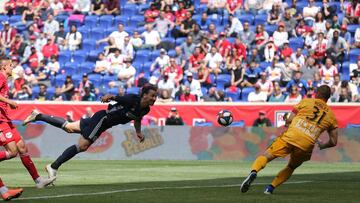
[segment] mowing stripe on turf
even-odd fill
[[[213,185],[193,186],[179,186],[159,187],[139,188],[125,189],[108,191],[91,193],[80,193],[66,194],[50,196],[49,196],[27,197],[15,199],[13,200],[28,200],[45,199],[62,198],[69,197],[84,196],[88,196],[101,195],[118,193],[133,192],[143,191],[154,190],[158,190],[179,189],[189,189],[210,188],[221,188],[236,187],[240,187],[241,184],[229,184],[227,185]],[[314,182],[312,181],[294,181],[292,182],[287,182],[283,184],[300,184]],[[268,183],[254,183],[251,185],[266,185],[270,183]]]

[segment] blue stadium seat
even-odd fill
[[[88,52],[88,51],[96,49],[96,45],[94,41],[95,40],[88,39],[84,39],[82,43],[82,49]]]
[[[346,81],[350,80],[350,67],[349,69],[350,63],[348,62],[344,62],[342,65],[342,69],[341,80],[348,80]]]
[[[36,95],[38,95],[40,90],[39,86],[33,86],[32,89],[33,96]]]
[[[116,16],[114,20],[114,24],[117,28],[118,24],[122,23],[120,24],[123,24],[126,28],[127,24],[128,26],[129,20],[128,16],[124,16],[120,15],[118,16]]]
[[[137,71],[138,72],[142,70],[143,68],[143,61],[141,60],[137,60],[139,61],[134,61],[132,64],[132,65]]]
[[[117,95],[118,93],[118,88],[110,88],[112,89],[108,89],[108,94],[110,94]]]
[[[66,62],[70,62],[71,58],[71,54],[70,54],[66,52],[60,52],[58,59],[59,63],[61,64],[65,64]]]
[[[63,83],[64,84],[66,77],[66,75],[57,75],[55,78],[55,85],[53,86],[57,86],[62,87]]]
[[[108,86],[109,82],[114,81],[118,80],[117,79],[117,77],[118,76],[114,75],[109,76],[111,75],[107,75],[103,77],[102,81],[102,85],[107,88],[110,86]]]
[[[60,14],[55,17],[56,21],[60,22],[58,23],[63,23],[67,20],[69,16],[66,14]]]
[[[349,61],[352,62],[356,62],[358,58],[360,55],[360,49],[351,49],[349,52]]]
[[[93,40],[98,40],[104,38],[105,36],[104,28],[99,28],[95,27],[97,28],[93,28],[90,33],[90,38]]]
[[[238,17],[238,18],[243,25],[245,22],[249,22],[249,25],[252,25],[254,22],[254,16],[251,14],[243,14],[239,16]]]
[[[175,50],[169,50],[168,53],[169,57],[175,57],[176,55],[176,54]]]
[[[48,87],[47,90],[47,95],[49,99],[50,97],[50,99],[54,96],[55,92],[55,87]]]
[[[236,92],[231,91],[228,89],[225,90],[225,95],[226,97],[230,97],[231,98],[233,102],[239,101],[240,99],[240,89],[239,91],[238,87]]]
[[[122,8],[124,15],[126,12],[126,14],[131,16],[140,14],[136,4],[127,4]]]
[[[347,29],[351,34],[353,36],[354,36],[357,28],[359,28],[359,25],[353,24],[354,25],[349,25],[348,24]]]
[[[21,22],[21,20],[22,16],[20,15],[12,15],[8,20],[10,24],[15,24],[13,23]]]
[[[150,5],[149,3],[144,3],[146,4],[140,4],[138,7],[138,9],[141,15],[143,13],[148,9],[149,9]]]
[[[275,31],[276,31],[278,26],[276,25],[265,25],[264,27],[265,31],[270,35],[268,36],[272,36]]]
[[[192,18],[197,24],[200,24],[201,19],[201,15],[200,14],[198,15],[193,15]]]
[[[10,18],[6,15],[0,15],[0,22],[8,21],[9,19]]]
[[[93,62],[97,62],[96,61],[98,58],[98,54],[102,52],[98,50],[90,50],[92,51],[88,52],[87,61]]]
[[[81,33],[82,37],[82,39],[90,37],[89,36],[90,31],[89,27],[83,26],[80,27],[79,28],[78,26],[77,31]]]
[[[203,95],[207,95],[208,91],[209,90],[205,87],[201,87],[201,91]]]
[[[151,52],[151,61],[154,61],[159,55],[160,57],[160,50],[155,50]]]
[[[82,79],[82,75],[80,74],[73,74],[72,76],[72,80],[74,84],[75,87],[78,87]]]
[[[297,2],[296,4],[296,8],[298,12],[302,13],[303,12],[303,8],[307,6],[308,4],[308,2]]]
[[[293,37],[289,39],[289,45],[292,47],[299,48],[303,48],[304,44],[304,39],[301,37]],[[292,50],[295,52],[296,50],[297,49]]]
[[[140,15],[133,15],[132,17],[131,15],[129,22],[129,26],[136,27],[136,28],[139,27],[144,24],[144,16]]]
[[[200,14],[200,15],[205,12],[207,11],[207,4],[200,4],[198,8],[196,10],[196,14]]]
[[[107,28],[112,26],[113,24],[114,17],[111,15],[102,15],[101,17],[100,15],[99,22],[99,27],[103,28]]]
[[[89,76],[88,74],[88,79],[93,83],[94,87],[98,88],[99,87],[101,86],[102,82],[102,76],[98,74],[90,74]]]
[[[96,27],[98,23],[99,19],[99,17],[95,15],[87,15],[85,18],[84,22],[85,22],[84,24],[90,27]]]
[[[227,83],[231,81],[231,76],[228,74],[222,74],[220,75],[217,76],[216,84],[217,82],[217,87],[219,90],[223,90],[224,88],[225,83]]]
[[[113,27],[108,27],[105,31],[105,35],[108,36],[113,32],[118,30],[119,29],[115,26],[111,26]]]
[[[63,65],[63,68],[73,68],[77,69],[79,67],[79,63],[75,62],[69,62],[71,61],[67,62]]]
[[[259,67],[262,71],[265,71],[267,67],[271,66],[271,64],[272,63],[268,62],[262,61],[264,62],[260,62]]]
[[[140,90],[140,88],[138,87],[129,87],[131,88],[127,88],[126,91],[127,94],[139,94]]]
[[[176,41],[176,46],[179,46],[186,41],[186,38],[184,37],[180,37],[182,38],[176,38],[175,43]]]
[[[265,25],[267,24],[267,14],[261,14],[263,15],[259,15],[255,16],[254,21],[254,25],[260,25],[258,24]]]
[[[228,126],[230,127],[245,127],[245,121],[243,120],[239,120],[241,121],[233,121],[231,125]]]
[[[73,61],[77,63],[80,63],[85,62],[85,61],[87,57],[87,51],[85,50],[78,50],[74,52],[73,57]]]
[[[241,100],[245,102],[249,101],[248,100],[248,96],[250,92],[254,92],[255,90],[255,89],[251,87],[246,87],[248,88],[243,88],[241,94]]]
[[[149,61],[144,63],[142,71],[146,74],[150,75],[150,68],[152,63],[153,62]]]
[[[144,59],[142,60],[145,61],[143,62],[148,61],[151,59],[151,52],[148,50],[138,50],[136,53],[136,58]]]
[[[77,27],[78,27],[82,26],[82,22],[81,21],[76,19],[71,19],[73,20],[68,20],[68,27],[72,27],[70,26],[75,25]]]
[[[201,127],[212,127],[213,125],[213,123],[211,122],[196,122],[195,121],[194,126]]]
[[[64,74],[69,75],[73,75],[77,73],[77,68],[72,66],[64,66],[61,70],[60,72],[63,72],[64,70]]]
[[[231,37],[227,38],[227,40],[232,44],[234,44],[236,39],[237,38]]]
[[[360,124],[353,124],[349,123],[348,125],[347,123],[347,128],[360,128]]]
[[[79,68],[79,74],[82,74],[87,73],[87,74],[92,72],[94,68],[95,64],[96,63],[88,62],[84,62],[80,64],[78,70]]]
[[[166,37],[162,39],[161,38],[161,42],[167,42],[175,45],[175,39],[171,37]]]

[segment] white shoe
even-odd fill
[[[46,169],[46,170],[48,174],[49,178],[56,178],[57,170],[52,168],[51,165],[52,164],[48,164],[45,169]]]
[[[38,110],[34,109],[29,116],[27,116],[23,122],[22,126],[23,125],[24,126],[31,122],[35,121],[37,115],[41,114],[40,113]]]
[[[40,177],[39,181],[40,182],[36,183],[36,187],[40,189],[45,187],[53,183],[56,179],[56,177],[52,177],[48,178]]]

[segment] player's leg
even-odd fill
[[[9,123],[5,122],[0,122],[0,130],[1,128],[0,135],[0,146],[4,146],[5,147],[5,151],[0,151],[0,161],[6,160],[9,159],[16,157],[18,152],[17,149],[13,134],[10,126]]]
[[[92,142],[88,140],[83,137],[80,137],[78,144],[73,145],[67,148],[53,163],[46,166],[46,169],[49,175],[49,177],[56,177],[57,171],[61,165],[71,159],[77,154],[81,152],[85,151],[89,148],[92,143]]]
[[[295,169],[302,165],[303,162],[309,160],[311,156],[311,153],[308,153],[294,147],[294,149],[292,153],[289,161],[286,167],[280,171],[277,175],[273,180],[271,184],[266,187],[264,193],[267,194],[272,194],[275,188],[277,187],[289,179],[293,173]]]
[[[24,190],[20,188],[18,189],[8,189],[2,181],[0,177],[0,193],[3,200],[7,201],[12,199],[15,198],[19,197],[22,193],[23,191]]]
[[[5,150],[6,151],[0,151],[0,161],[6,160],[16,157],[18,153],[15,141],[12,141],[6,144],[0,144],[0,146],[4,146]]]
[[[242,193],[244,193],[248,191],[250,187],[252,182],[256,179],[257,175],[258,172],[265,167],[267,163],[278,157],[284,157],[290,153],[287,143],[280,138],[279,138],[273,142],[271,146],[267,149],[265,153],[257,158],[253,163],[251,168],[251,172],[249,174],[242,183],[240,189]]]

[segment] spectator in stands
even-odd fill
[[[305,64],[305,57],[303,53],[302,55],[302,50],[300,47],[296,49],[296,52],[292,53],[290,57],[291,57],[292,64],[293,62],[297,67],[302,68]]]
[[[210,17],[209,19],[208,14],[207,12],[203,12],[201,16],[200,21],[197,21],[197,24],[200,26],[201,30],[206,30],[210,24],[211,22]]]
[[[225,32],[221,32],[220,34],[220,38],[216,40],[215,46],[217,49],[217,50],[223,58],[227,58],[227,55],[228,57],[230,50],[231,52],[232,45],[226,38],[226,34]]]
[[[293,79],[289,81],[289,82],[286,86],[288,92],[292,93],[293,86],[294,86],[300,91],[301,95],[305,95],[308,87],[307,82],[303,79],[302,78],[302,72],[300,71],[295,71],[294,74]]]
[[[59,30],[59,22],[58,22],[55,20],[53,15],[51,14],[49,14],[46,21],[45,20],[43,32],[46,33],[51,36],[56,32]]]
[[[82,40],[82,35],[81,33],[77,31],[77,27],[76,25],[72,25],[70,29],[70,31],[71,32],[67,33],[65,40],[66,39],[65,43],[67,48],[71,51],[73,51],[77,50],[81,48]]]
[[[177,109],[175,108],[177,107],[172,107],[170,110],[169,114],[165,122],[165,125],[184,125],[184,123]]]
[[[218,95],[216,87],[213,87],[209,88],[209,89],[207,94],[203,96],[203,101],[208,102],[213,102],[218,101],[219,97],[219,95]]]
[[[146,10],[144,14],[145,22],[148,23],[153,23],[160,15],[160,11],[159,11],[154,3],[150,3],[150,5],[149,9]]]
[[[268,24],[275,25],[279,23],[281,19],[281,9],[279,4],[273,4],[272,7],[272,9],[268,12],[267,21]]]
[[[308,6],[304,7],[303,10],[303,16],[305,20],[310,20],[314,21],[316,15],[320,10],[320,8],[315,5],[315,0],[308,0],[309,3]]]
[[[313,81],[314,79],[314,75],[315,73],[319,73],[319,70],[317,66],[316,67],[316,62],[314,58],[310,56],[309,56],[306,61],[306,64],[300,67],[300,70],[303,74],[302,78],[306,81]]]
[[[151,24],[147,23],[145,26],[146,30],[141,35],[144,39],[144,45],[141,47],[145,48],[149,48],[156,49],[160,42],[161,41],[159,32],[155,30],[153,30],[153,26]]]
[[[337,94],[337,97],[340,92],[341,84],[340,76],[339,75],[335,75],[334,77],[334,81],[332,85],[331,84],[332,89],[333,87],[334,89]]]
[[[322,0],[322,4],[323,3],[321,8],[321,12],[325,19],[327,20],[331,20],[336,13],[337,8],[336,7],[335,5],[329,5],[329,1],[327,0]]]
[[[58,61],[57,62],[57,57],[56,55],[52,55],[49,62],[47,64],[45,68],[47,69],[50,75],[55,76],[59,73],[60,67],[60,65]]]
[[[127,87],[128,88],[133,86],[134,84],[136,72],[136,70],[131,64],[131,59],[125,59],[123,67],[119,70],[118,75],[117,74],[119,84],[114,83],[116,84],[114,85],[117,86],[122,85]],[[109,86],[113,86],[111,85],[109,84]]]
[[[5,48],[10,48],[12,44],[13,44],[15,40],[15,36],[17,35],[17,30],[15,28],[11,27],[8,21],[3,22],[4,29],[0,32],[0,43],[1,45],[7,47]]]
[[[280,83],[282,87],[286,86],[291,79],[293,75],[293,72],[299,70],[297,66],[295,64],[291,62],[291,58],[290,57],[286,57],[284,63],[278,63],[278,67],[282,70],[281,71],[282,74]]]
[[[265,111],[261,111],[263,110],[259,111],[259,117],[254,121],[253,126],[254,127],[271,127],[272,125],[271,121],[267,118],[266,119],[266,115]]]
[[[210,43],[215,43],[217,41],[218,37],[219,37],[218,32],[216,29],[216,27],[214,23],[210,23],[207,30],[205,31],[205,35],[209,40]]]
[[[179,25],[186,19],[186,15],[187,11],[184,5],[184,2],[183,1],[179,2],[180,1],[176,2],[178,4],[174,6],[173,5],[173,10],[175,14],[176,21],[176,25]]]
[[[317,36],[312,29],[311,27],[311,30],[305,34],[304,48],[308,50],[311,50],[312,48],[312,46],[317,39]]]
[[[187,64],[187,59],[180,46],[177,46],[175,49],[175,64],[179,66],[180,66],[180,67],[183,71],[185,68],[186,62]]]
[[[174,80],[169,79],[169,74],[168,72],[164,72],[162,76],[162,78],[158,83],[157,85],[160,93],[164,90],[167,91],[168,95],[172,96],[174,89],[175,91],[175,84]],[[167,98],[162,98],[165,99],[169,99]]]
[[[91,6],[91,0],[76,0],[76,1],[73,6],[74,13],[77,14],[82,14],[86,15],[90,12]],[[105,13],[110,15],[112,14],[110,13]]]
[[[192,36],[193,40],[194,43],[197,44],[201,43],[201,40],[204,39],[204,32],[202,31],[201,30],[199,25],[197,24],[195,24],[194,30],[192,32],[191,31],[189,35]]]
[[[28,8],[22,12],[22,15],[21,22],[16,22],[16,25],[21,25],[21,24],[25,25],[29,25],[34,20],[35,12],[37,12],[35,6],[32,6],[32,3],[30,3]]]
[[[350,91],[351,95],[351,100],[352,102],[356,102],[359,101],[359,96],[358,87],[350,81],[344,81],[346,80],[342,81],[341,82],[341,88],[346,88]]]
[[[270,96],[269,101],[270,102],[284,102],[285,98],[285,96],[286,95],[282,94],[281,88],[279,84],[280,83],[275,83],[274,88],[274,93]]]
[[[4,6],[4,10],[5,10],[7,15],[10,16],[15,15],[16,13],[16,0],[9,0],[8,2],[7,0]]]
[[[267,94],[264,92],[262,92],[259,84],[255,84],[254,87],[255,87],[255,91],[254,92],[250,92],[248,96],[248,101],[251,102],[266,102],[267,100]]]
[[[289,94],[286,98],[284,102],[289,103],[299,103],[301,101],[302,97],[297,86],[295,85],[293,85],[289,88],[291,88]]]
[[[180,46],[185,56],[186,60],[189,60],[190,57],[194,52],[196,46],[193,42],[193,38],[190,36],[188,36],[185,42],[180,45],[182,46]]]
[[[180,25],[180,30],[174,29],[172,33],[173,37],[177,38],[182,37],[186,37],[188,36],[194,31],[196,23],[192,18],[192,15],[190,11],[186,12],[186,16],[185,20],[182,21]]]
[[[245,76],[247,86],[251,87],[252,86],[257,82],[260,75],[261,70],[260,69],[255,61],[252,61],[246,65],[248,65],[248,67],[245,71]]]
[[[243,56],[241,54],[240,57],[236,48],[232,48],[231,52],[230,53],[226,59],[224,60],[225,64],[224,63],[226,70],[227,71],[231,71],[235,66],[236,60],[240,60],[240,64],[243,60],[242,61]]]
[[[38,37],[39,33],[35,30],[35,25],[36,24],[32,23],[28,25],[26,30],[23,31],[22,34],[25,41],[29,41],[31,36],[35,36],[35,40],[37,35]]]
[[[161,38],[165,38],[168,33],[170,29],[171,30],[174,28],[175,24],[173,22],[166,18],[165,13],[166,12],[161,11],[160,13],[160,17],[155,20],[154,24],[156,28],[156,32],[157,30],[159,33]]]
[[[295,30],[296,30],[296,33],[297,37],[301,37],[305,38],[312,30],[313,33],[313,31],[312,27],[309,26],[304,23],[306,22],[302,19],[301,19],[298,24]]]
[[[295,29],[297,22],[295,18],[291,15],[290,9],[286,9],[284,15],[284,16],[281,21],[284,22],[285,26],[285,30],[288,32],[288,36],[296,36],[296,32]]]
[[[171,8],[171,6],[170,5],[166,5],[164,10],[165,14],[165,17],[172,22],[175,22],[175,16],[172,11]]]
[[[343,37],[339,36],[339,30],[334,30],[333,35],[333,37],[327,42],[326,51],[328,57],[332,57],[330,58],[335,62],[333,63],[338,63],[342,64],[344,60],[345,52],[346,51],[350,50],[349,49],[345,40]]]
[[[341,87],[340,90],[340,94],[339,94],[337,102],[347,103],[352,102],[352,98],[351,91],[348,91],[350,90],[346,87]]]
[[[55,93],[52,99],[54,101],[61,101],[65,100],[62,98],[64,97],[61,91],[61,87],[57,86],[55,89]],[[68,111],[67,116],[69,113]]]
[[[80,93],[80,94],[82,97],[85,93],[85,89],[87,86],[90,90],[90,91],[94,92],[94,88],[95,89],[93,84],[88,78],[88,76],[85,72],[82,77],[82,81],[79,84],[78,89]]]
[[[351,33],[347,31],[347,25],[341,25],[341,27],[339,35],[340,37],[344,38],[347,43],[347,47],[349,47],[350,49],[351,45]]]
[[[211,49],[211,52],[206,55],[204,61],[205,59],[205,63],[209,65],[208,66],[210,73],[216,74],[215,75],[215,77],[223,71],[220,68],[221,65],[223,61],[223,58],[214,45]]]
[[[327,46],[328,43],[326,39],[324,39],[324,34],[323,32],[319,32],[317,35],[317,40],[314,41],[311,46],[311,49],[315,51],[315,55],[314,56],[318,63],[323,61],[326,54],[326,50]]]
[[[329,85],[333,85],[332,84],[334,80],[334,76],[338,74],[338,70],[334,64],[333,66],[333,62],[332,59],[328,57],[325,61],[325,64],[321,66],[320,71],[320,75],[322,79],[323,82]]]
[[[239,19],[237,17],[233,17],[235,16],[231,14],[229,16],[229,24],[228,22],[229,29],[227,33],[229,33],[226,35],[233,37],[237,37],[242,30],[243,32],[243,26]]]
[[[47,40],[47,42],[42,48],[42,54],[45,59],[48,59],[53,55],[57,56],[59,52],[58,47],[55,43],[54,45],[52,38],[49,37]]]
[[[357,65],[353,65],[353,66],[355,68],[350,68],[350,70],[352,69],[352,73],[351,71],[350,76],[351,74],[356,78],[360,79],[360,58],[359,56],[356,64]],[[360,80],[359,81],[360,83]]]
[[[263,53],[265,46],[269,39],[269,35],[268,34],[264,29],[263,25],[258,25],[256,26],[255,37],[255,45],[256,49]],[[272,38],[271,38],[272,40],[274,39]]]
[[[243,0],[227,0],[226,3],[225,7],[228,13],[233,15],[237,15],[241,14],[241,11],[243,7]]]
[[[167,54],[166,50],[165,49],[161,49],[160,52],[160,54],[155,60],[152,64],[150,68],[150,72],[158,74],[162,74],[164,70],[168,65],[169,67],[170,62],[170,58]]]
[[[122,54],[120,49],[115,48],[115,52],[108,55],[108,57],[107,57],[110,64],[110,69],[108,71],[110,75],[117,75],[122,67],[126,56]]]
[[[270,37],[268,41],[265,46],[264,51],[265,60],[266,62],[270,62],[273,61],[274,57],[278,57],[276,56],[277,54],[278,48],[275,44],[273,38],[274,37]]]
[[[28,57],[27,56],[26,61],[29,67],[35,72],[37,72],[38,67],[39,63],[43,58],[42,54],[40,53],[42,52],[37,52],[35,47],[33,45],[30,49],[30,53]]]
[[[124,38],[124,42],[122,47],[119,48],[121,49],[123,54],[128,58],[129,58],[133,59],[134,57],[134,48],[132,43],[130,43],[130,38],[131,37],[127,36]]]
[[[24,53],[25,47],[26,49],[26,44],[20,34],[17,34],[14,41],[10,47],[10,50],[9,55],[11,56],[15,56],[22,57]]]
[[[325,22],[325,29],[324,34],[326,39],[328,39],[332,38],[334,29],[333,28],[332,22],[328,20],[328,21]]]
[[[38,95],[35,96],[35,99],[38,101],[43,101],[48,100],[50,99],[47,92],[47,86],[44,84],[39,84],[39,88],[40,88]]]
[[[126,36],[130,36],[129,35],[125,30],[124,32],[124,25],[121,23],[119,23],[118,26],[118,30],[113,32],[107,37],[97,41],[96,42],[97,45],[104,42],[108,42],[110,38],[113,38],[117,47],[119,48],[123,46],[124,40]],[[135,32],[134,33],[135,35]]]
[[[342,24],[350,25],[351,24],[357,24],[359,23],[360,11],[360,3],[358,3],[358,0],[352,0],[350,4],[347,5],[345,12],[345,18],[344,16]]]
[[[135,50],[137,50],[141,48],[143,44],[143,40],[141,38],[140,33],[139,35],[138,31],[135,30],[132,37],[130,38],[130,42],[133,46]]]
[[[164,89],[158,91],[160,92],[157,99],[157,102],[164,103],[173,101],[173,100],[169,92],[170,91],[168,91]]]
[[[99,15],[105,14],[104,13],[104,11],[105,5],[103,0],[92,0],[91,3],[90,14]]]
[[[50,14],[53,15],[53,11],[51,7],[50,6],[50,2],[47,0],[43,0],[45,1],[41,1],[40,6],[39,12],[41,21],[45,21],[49,18],[48,17]]]
[[[95,64],[94,72],[98,74],[104,75],[107,74],[110,69],[110,64],[109,62],[105,57],[104,53],[99,53],[98,55],[98,59]]]
[[[285,29],[285,24],[282,22],[281,22],[277,25],[279,25],[277,30],[273,33],[274,42],[275,46],[279,47],[283,46],[284,42],[288,40],[288,34]]]
[[[22,89],[12,96],[17,100],[31,100],[32,94],[32,90],[28,85],[24,84],[21,87]]]
[[[317,33],[321,32],[325,33],[326,29],[326,25],[325,27],[326,21],[325,22],[324,18],[321,12],[318,12],[315,17],[315,21],[313,25],[313,29],[315,33]]]
[[[92,92],[91,92],[89,87],[85,87],[84,90],[84,94],[81,99],[81,101],[96,101],[96,95]]]
[[[183,76],[183,69],[177,64],[176,63],[176,58],[170,58],[170,64],[169,66],[165,68],[164,73],[167,73],[169,75],[169,79],[173,81],[176,87],[182,82]]]
[[[209,70],[206,66],[205,62],[203,61],[200,66],[197,73],[198,79],[202,87],[207,87],[207,88],[211,86],[212,85],[211,83],[210,72]]]
[[[67,34],[64,28],[64,24],[62,23],[59,24],[59,29],[58,31],[54,33],[54,42],[59,46],[60,50],[65,50],[66,48],[66,41],[65,41]]]
[[[243,30],[239,32],[239,37],[242,43],[246,46],[249,51],[253,43],[255,39],[255,33],[249,29],[249,25],[250,26],[248,21],[245,21],[243,26]]]
[[[278,58],[276,57],[274,57],[272,63],[271,61],[271,65],[267,67],[265,71],[269,77],[269,80],[272,82],[279,82],[281,78],[281,70],[278,66]]]
[[[12,72],[12,79],[14,80],[18,78],[19,77],[19,73],[22,71],[23,73],[24,69],[21,64],[20,62],[19,64],[19,57],[15,56],[12,56],[11,59],[14,69],[13,67]],[[20,89],[20,86],[18,86],[18,89]]]
[[[244,6],[244,10],[248,13],[253,14],[255,17],[258,14],[262,14],[266,12],[263,8],[263,2],[265,1],[261,0],[245,0]]]
[[[206,13],[209,15],[216,14],[223,14],[226,4],[226,0],[208,0],[207,3],[207,9]]]
[[[26,82],[29,86],[33,86],[37,85],[39,81],[38,79],[33,73],[31,69],[32,68],[27,68],[26,67],[25,72],[24,79],[25,77]]]
[[[257,82],[256,84],[260,86],[260,91],[261,91],[267,94],[267,97],[270,97],[273,93],[274,89],[272,81],[270,81],[268,77],[266,72],[262,72],[261,74],[260,72],[260,78]]]
[[[73,100],[72,98],[75,92],[75,87],[73,82],[72,79],[71,75],[67,75],[66,78],[66,79],[63,86],[62,87],[62,91],[61,89],[62,95],[63,93],[65,97],[64,100],[68,101]],[[77,90],[78,92],[76,93],[79,93],[79,91]]]
[[[23,69],[19,69],[21,70],[17,71],[17,77],[13,79],[13,86],[14,86],[12,90],[10,91],[10,95],[13,95],[13,97],[16,97],[16,93],[22,90],[22,85],[26,84],[27,81],[25,80],[24,75],[24,71]]]
[[[287,40],[285,41],[284,42],[282,49],[281,47],[280,55],[281,59],[284,59],[286,57],[291,57],[291,56],[293,52],[292,48],[290,47],[289,46],[289,41]]]
[[[50,5],[50,6],[54,13],[54,16],[56,16],[62,12],[63,12],[64,8],[64,7],[63,3],[59,0],[53,0],[53,1]]]
[[[195,94],[191,93],[191,90],[189,86],[186,86],[184,91],[183,94],[180,95],[180,101],[191,102],[196,102],[197,100],[197,96]]]
[[[196,79],[193,79],[193,74],[191,72],[187,72],[186,77],[187,75],[187,79],[185,83],[185,86],[189,88],[191,95],[195,95],[196,96],[196,100],[199,100],[203,95],[202,96],[201,86],[200,82]],[[187,96],[189,96],[188,94]]]
[[[354,39],[354,43],[352,47],[353,48],[357,49],[355,48],[360,48],[360,28],[357,28],[355,32]]]

